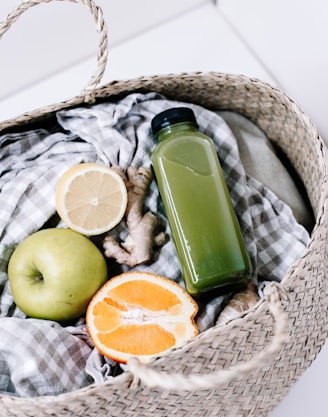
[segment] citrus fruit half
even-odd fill
[[[101,234],[115,227],[122,219],[126,210],[127,202],[127,190],[123,180],[113,169],[97,163],[82,163],[73,167],[64,173],[57,184],[56,193],[56,207],[59,215],[69,228],[88,236]]]
[[[198,310],[198,306],[191,296],[180,286],[167,278],[155,274],[137,271],[125,272],[113,278],[103,285],[94,296],[88,306],[86,317],[88,332],[95,346],[103,355],[120,363],[126,363],[130,357],[137,356],[141,362],[147,362],[153,357],[171,348],[179,346],[185,341],[197,335],[199,331],[195,323],[194,318]]]

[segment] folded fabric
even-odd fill
[[[231,130],[237,141],[241,161],[247,175],[257,180],[276,194],[276,196],[291,208],[297,222],[304,226],[310,232],[314,225],[314,218],[306,198],[302,195],[296,184],[294,179],[295,175],[292,175],[277,155],[276,151],[271,143],[262,131],[245,117],[236,113],[228,111],[221,111],[217,113],[225,120]]]
[[[272,191],[256,179],[248,176],[242,164],[237,140],[228,125],[220,115],[193,104],[171,101],[155,93],[143,94],[132,94],[117,102],[104,103],[57,112],[58,126],[52,126],[50,130],[40,129],[0,137],[1,154],[0,191],[0,316],[5,323],[0,332],[6,336],[6,346],[0,344],[0,362],[3,373],[0,379],[0,390],[22,395],[54,394],[74,389],[91,382],[99,382],[117,374],[116,366],[93,350],[84,327],[78,321],[76,335],[72,330],[74,326],[66,328],[52,322],[26,320],[24,314],[16,307],[11,295],[6,271],[9,258],[16,245],[29,234],[43,227],[55,226],[65,227],[56,214],[55,189],[57,181],[68,168],[82,162],[98,162],[109,166],[118,165],[125,169],[131,165],[150,166],[150,156],[155,144],[150,128],[150,122],[154,115],[168,108],[182,105],[191,107],[194,111],[201,131],[213,138],[249,253],[255,268],[254,282],[272,280],[280,281],[294,261],[301,256],[309,240],[309,233],[296,220],[290,207],[279,199]],[[184,286],[173,242],[169,240],[155,255],[154,262],[150,265],[139,266],[134,269],[148,270],[169,277]],[[223,306],[232,295],[228,294],[210,300],[200,305],[197,323],[201,332],[213,326]],[[171,234],[156,184],[152,182],[144,208],[157,213],[167,234]],[[112,232],[119,235],[127,232],[123,222]],[[53,366],[48,353],[57,357],[58,366]],[[24,333],[30,333],[30,337],[23,341]],[[26,379],[33,381],[32,386],[26,383]],[[122,265],[122,272],[128,268]],[[33,354],[37,340],[37,350]]]
[[[90,384],[94,380],[85,372],[86,361],[93,348],[87,342],[78,326],[73,328],[64,328],[57,323],[43,320],[31,319],[20,319],[12,317],[0,318],[1,335],[0,340],[0,390],[19,396],[26,396],[55,395],[81,388]]]

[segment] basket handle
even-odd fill
[[[180,391],[183,390],[192,391],[202,389],[211,389],[216,388],[223,384],[239,378],[257,369],[263,365],[276,354],[277,354],[287,341],[288,317],[281,304],[279,294],[279,289],[283,289],[279,284],[272,282],[264,289],[264,298],[275,321],[275,332],[272,342],[268,347],[248,361],[244,363],[233,366],[225,370],[221,370],[214,374],[201,375],[193,374],[186,376],[179,374],[170,374],[157,371],[141,363],[138,359],[134,357],[129,360],[127,365],[129,370],[136,378],[140,380],[146,385],[150,387],[156,387],[168,390]]]
[[[23,0],[15,9],[11,11],[3,22],[0,22],[0,41],[2,37],[25,11],[34,6],[45,3],[49,3],[53,1],[69,1],[74,3],[78,3],[85,6],[91,13],[96,24],[97,31],[99,35],[97,62],[97,66],[93,74],[82,91],[81,94],[85,102],[93,102],[95,99],[94,89],[99,85],[105,71],[108,57],[108,46],[107,27],[103,17],[103,13],[100,7],[96,5],[93,0]]]

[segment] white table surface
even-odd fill
[[[181,16],[167,22],[126,41],[120,43],[110,49],[108,63],[102,82],[103,83],[117,79],[125,79],[145,75],[173,73],[188,71],[217,71],[237,73],[241,73],[274,83],[273,79],[251,53],[247,49],[221,17],[213,5],[205,4]],[[65,100],[79,94],[91,76],[96,66],[96,50],[95,56],[47,78],[0,101],[0,120],[11,118],[24,112],[50,104]],[[24,67],[33,66],[36,71],[48,63],[38,62],[25,62]],[[6,66],[5,56],[1,56],[1,41],[0,44],[0,62]],[[8,70],[5,82],[15,84],[15,79],[8,79]],[[56,54],[60,60],[60,54],[56,50]]]
[[[252,52],[283,89],[297,101],[313,120],[328,145],[328,120],[327,116],[328,98],[328,84],[327,80],[328,62],[327,46],[328,38],[328,27],[327,23],[328,9],[328,2],[324,0],[277,0],[273,1],[257,0],[219,0],[219,10],[234,30],[241,38]]]
[[[278,80],[271,71],[267,71],[261,62],[247,46],[244,40],[238,38],[236,31],[230,28],[226,21],[212,5],[207,4],[122,43],[112,48],[108,65],[104,78],[103,83],[116,79],[130,78],[141,75],[160,74],[188,71],[208,70],[237,73],[253,76],[276,85]],[[91,58],[62,72],[53,75],[5,99],[0,102],[0,120],[10,119],[26,111],[68,99],[79,93],[86,83],[95,66],[95,59]],[[327,417],[325,397],[325,391],[328,381],[327,373],[328,365],[328,349],[327,343],[312,365],[292,388],[289,394],[269,417],[308,417],[312,415],[316,417]],[[169,53],[165,53],[167,46],[169,42]],[[1,60],[1,66],[5,61]]]

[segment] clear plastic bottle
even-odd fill
[[[212,139],[198,131],[195,115],[190,108],[179,107],[167,110],[155,116],[151,123],[153,133],[158,143],[152,155],[152,163],[156,179],[166,212],[181,268],[187,291],[194,296],[198,296],[213,290],[225,291],[235,286],[245,286],[251,280],[253,269],[247,252],[239,225],[223,175],[221,167]]]

